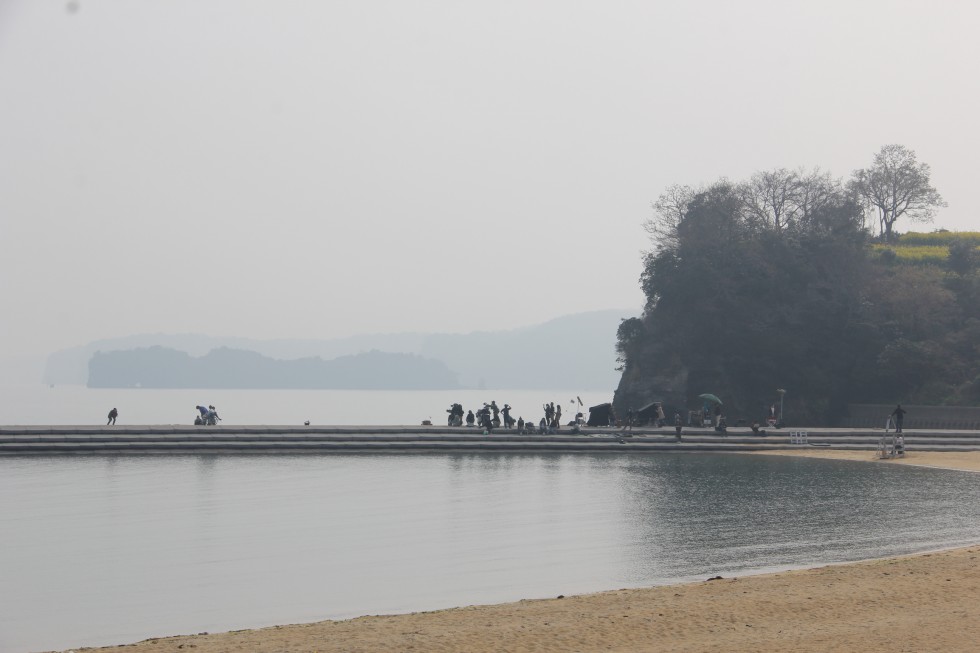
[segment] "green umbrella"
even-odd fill
[[[709,393],[699,395],[699,398],[716,403],[723,406],[723,402],[715,395]]]

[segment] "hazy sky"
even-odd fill
[[[365,332],[430,331],[458,332],[517,327],[584,310],[642,306],[638,280],[652,203],[667,185],[742,178],[765,168],[819,166],[842,178],[868,164],[881,145],[900,142],[932,166],[934,184],[950,204],[930,228],[980,228],[973,205],[979,149],[980,2],[841,1],[509,2],[162,0],[0,0],[0,358],[39,354],[101,338],[143,332],[187,332],[255,337],[335,337]]]

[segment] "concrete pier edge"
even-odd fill
[[[631,432],[612,428],[586,428],[575,435],[566,427],[551,435],[523,435],[512,429],[496,429],[487,436],[477,428],[434,426],[325,426],[249,425],[236,426],[134,425],[94,426],[45,425],[41,426],[0,426],[0,456],[212,454],[216,455],[265,454],[418,453],[501,453],[678,452],[732,452],[816,448],[875,451],[885,432],[881,429],[839,428],[799,428],[766,429],[766,435],[757,435],[747,428],[729,428],[725,436],[709,428],[684,427],[680,443],[676,440],[674,428],[634,428]],[[906,451],[980,451],[980,430],[930,430],[906,430],[903,434]]]

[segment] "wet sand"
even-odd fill
[[[762,452],[745,452],[749,455],[773,455],[806,457],[828,459],[864,461],[880,464],[915,465],[974,471],[980,471],[980,451],[951,452],[909,451],[904,457],[889,459],[878,459],[874,451],[850,451],[827,449],[792,449],[785,450]]]
[[[980,637],[980,544],[962,549],[787,572],[711,580],[683,585],[613,591],[596,594],[400,615],[379,616],[204,635],[166,637],[124,646],[74,650],[133,653],[192,650],[196,653],[282,652],[357,653],[401,651],[434,652],[443,651],[537,653],[618,651],[623,652],[775,652],[850,651],[908,652],[976,650]],[[912,464],[980,471],[980,453],[911,452],[903,459],[878,461],[872,452],[796,450],[763,455],[789,455],[866,461],[875,464]]]

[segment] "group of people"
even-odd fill
[[[561,428],[562,408],[553,402],[542,404],[544,414],[536,428],[532,420],[525,421],[521,415],[515,420],[512,414],[512,407],[506,403],[501,407],[493,400],[475,411],[471,410],[465,411],[462,405],[454,402],[446,411],[448,415],[447,426],[462,426],[464,422],[467,427],[479,427],[489,434],[495,428],[515,429],[524,434],[535,432],[544,433],[551,433]],[[576,424],[581,416],[580,412],[576,421],[571,424]]]
[[[561,420],[562,412],[561,405],[556,406],[554,402],[543,405],[543,409],[545,414],[544,420],[547,427],[557,430],[561,428]]]
[[[206,407],[198,404],[195,408],[199,411],[199,415],[195,417],[194,425],[216,425],[221,419],[218,415],[214,406],[210,405]],[[108,414],[108,418],[107,425],[115,425],[119,414],[117,408],[113,407]]]
[[[195,407],[199,411],[200,415],[196,416],[194,423],[196,425],[216,425],[221,419],[218,415],[214,406],[212,405],[206,406],[199,405]]]
[[[503,427],[508,429],[515,428],[522,434],[535,432],[534,422],[526,421],[520,416],[516,421],[511,414],[512,407],[505,403],[501,409],[494,401],[484,404],[475,414],[472,409],[465,413],[466,427],[480,426],[488,434],[495,428]],[[552,433],[561,428],[562,407],[552,402],[543,405],[544,415],[539,422],[536,430],[540,433]],[[720,405],[716,404],[713,411],[713,420],[706,404],[698,416],[704,425],[712,420],[715,431],[727,433],[727,424]],[[199,415],[195,417],[194,425],[216,425],[221,419],[213,405],[206,406],[196,405]],[[464,410],[461,404],[454,402],[448,410],[448,426],[462,426],[464,419]],[[897,434],[901,433],[906,410],[899,404],[889,417],[893,418]],[[673,421],[678,442],[681,438],[683,422],[680,412],[675,412]],[[634,409],[628,408],[622,430],[631,430],[634,423]],[[667,424],[662,406],[658,403],[656,425],[661,428]],[[115,425],[119,412],[114,406],[108,414],[107,425]],[[777,424],[775,405],[771,405],[767,421],[771,426]],[[765,431],[759,429],[759,421],[754,421],[751,427],[754,434],[765,435]],[[571,425],[577,427],[582,420],[582,413],[578,413]],[[697,411],[690,411],[687,425],[692,425]]]
[[[484,403],[482,408],[478,409],[475,414],[472,409],[466,412],[465,417],[466,427],[478,426],[489,432],[502,426],[506,428],[514,428],[517,424],[511,415],[512,407],[505,403],[502,408],[497,405],[495,399],[488,403]],[[448,426],[461,426],[464,419],[464,410],[461,404],[454,402],[448,410]],[[523,417],[519,422],[523,425]]]

